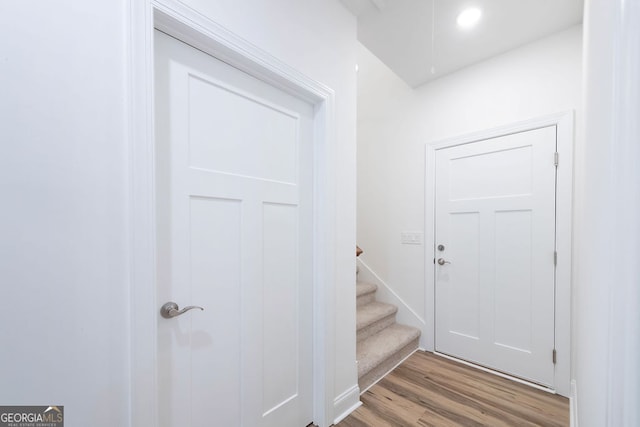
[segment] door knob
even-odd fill
[[[175,302],[167,302],[162,306],[160,310],[160,314],[165,318],[169,319],[180,315],[188,311],[193,309],[197,309],[204,310],[204,308],[199,306],[187,306],[181,309],[179,307]]]
[[[441,264],[441,266],[446,264],[450,264],[451,262],[444,260],[446,259],[441,258],[440,257],[437,261],[440,266]]]

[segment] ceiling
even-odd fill
[[[583,0],[340,0],[358,18],[358,40],[410,86],[415,87],[462,68],[560,31],[582,22]],[[482,11],[482,17],[477,27],[464,31],[457,28],[456,20],[458,13],[470,6],[479,7]]]

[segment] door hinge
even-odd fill
[[[557,251],[554,251],[554,266],[557,266],[558,256]]]
[[[557,354],[556,349],[553,349],[552,356],[553,365],[554,364],[556,364],[557,360]]]
[[[559,163],[559,154],[560,153],[556,152],[554,154],[554,165],[557,167]]]

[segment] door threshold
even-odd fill
[[[500,377],[519,383],[532,387],[539,390],[547,392],[551,394],[557,394],[555,389],[550,388],[524,379],[520,378],[489,368],[461,359],[442,353],[435,351],[434,350],[433,354],[465,365]]]

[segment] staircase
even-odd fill
[[[393,305],[375,301],[376,285],[359,281],[356,285],[357,289],[357,345],[358,381],[361,393],[371,386],[417,349],[420,333],[418,329],[405,325],[397,324],[395,320],[397,307]]]

